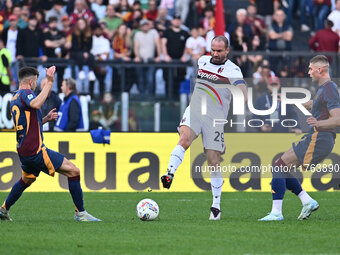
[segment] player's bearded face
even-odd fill
[[[225,62],[228,54],[229,52],[229,48],[226,49],[223,41],[213,41],[212,43],[211,50],[212,62],[216,64],[221,64]]]

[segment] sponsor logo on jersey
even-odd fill
[[[216,74],[205,72],[204,70],[200,69],[199,68],[198,74],[197,74],[199,78],[206,79],[210,80],[215,81],[219,80],[219,78]]]

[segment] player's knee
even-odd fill
[[[220,164],[220,156],[213,154],[208,154],[207,157],[207,161],[209,166],[216,166]]]
[[[181,145],[186,151],[190,146],[190,137],[187,135],[186,134],[182,134],[180,138],[179,145]]]
[[[219,159],[215,158],[210,159],[206,160],[208,161],[208,165],[211,166],[215,166],[219,165],[220,161],[219,163]]]
[[[75,167],[74,167],[71,172],[71,176],[73,177],[78,176],[80,175],[80,171],[79,168]]]
[[[36,178],[22,178],[22,179],[27,187],[31,185],[32,183],[36,181]]]

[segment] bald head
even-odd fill
[[[220,36],[215,36],[212,41],[212,43],[215,42],[223,42],[225,46],[225,49],[228,49],[229,47],[229,43],[228,39],[224,36],[222,36],[218,35]]]

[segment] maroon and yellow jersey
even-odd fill
[[[17,150],[19,155],[24,157],[31,156],[38,154],[43,146],[42,121],[42,116],[40,110],[34,109],[30,107],[30,103],[36,96],[32,90],[28,89],[21,89],[16,92],[12,98],[10,103],[11,111],[14,123],[14,128],[16,129],[17,137]]]

